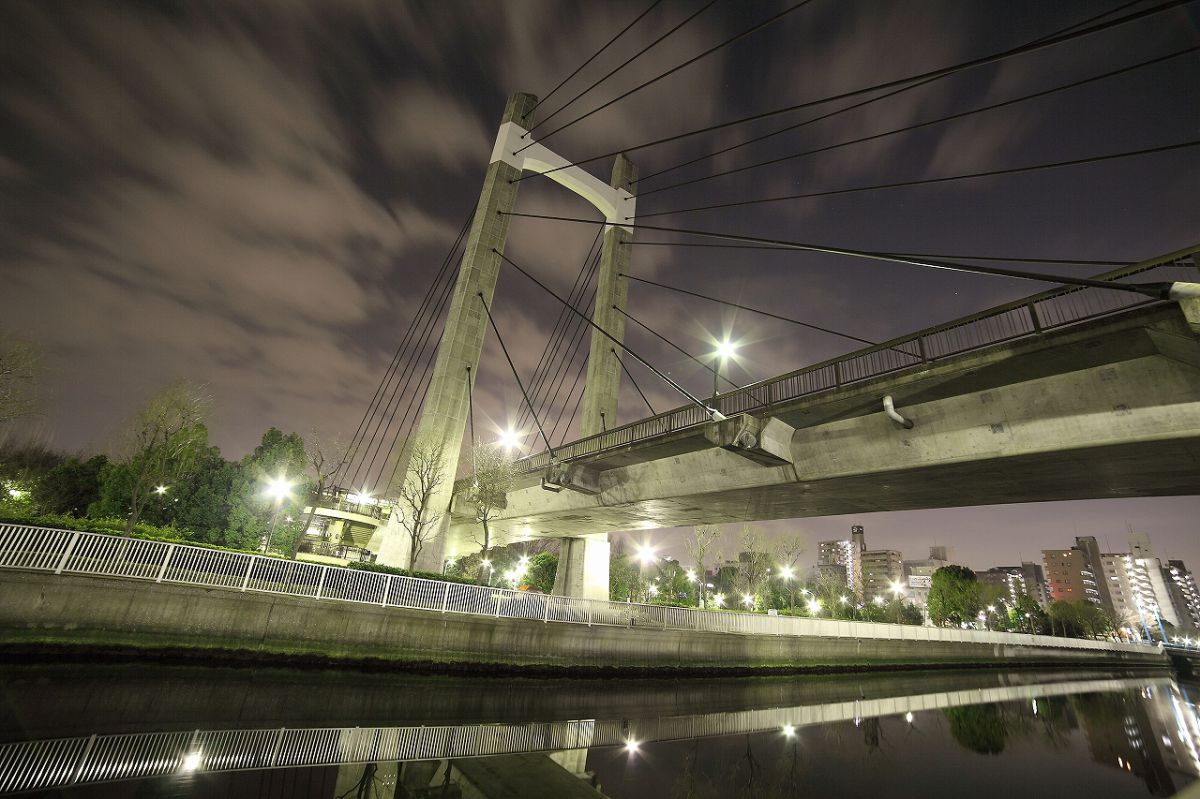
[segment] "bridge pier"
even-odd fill
[[[607,601],[609,597],[609,568],[611,548],[607,532],[579,537],[565,537],[560,540],[560,552],[553,593],[557,595]]]

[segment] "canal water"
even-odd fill
[[[681,680],[402,676],[375,673],[77,664],[0,666],[0,795],[75,797],[307,797],[333,799],[356,797],[611,797],[623,799],[700,799],[732,797],[947,797],[977,799],[1174,796],[1200,776],[1200,686],[1177,681],[1170,672],[940,672]]]

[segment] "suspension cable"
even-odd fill
[[[508,263],[557,300],[583,319],[593,328],[616,344],[621,344],[610,333],[594,322],[591,318],[569,304],[555,292],[504,254],[493,248],[493,250],[503,261]],[[726,417],[714,408],[710,408],[668,376],[659,370],[630,348],[622,345],[624,350],[666,382],[673,388],[691,402],[698,406],[717,421],[721,421]]]
[[[1200,145],[1200,138],[1188,141],[1131,151],[1127,151],[1064,161],[1031,165],[956,175],[847,188],[752,199],[639,214],[640,219],[683,213],[745,206],[792,200],[822,197],[894,188],[937,184],[955,181],[1024,173],[1083,165],[1191,148]],[[625,217],[626,222],[634,217]]]
[[[915,82],[808,119],[747,139],[743,141],[650,173],[642,174],[641,181],[645,181],[719,155],[810,125],[918,88],[937,81],[947,76],[937,76]],[[1143,0],[1132,0],[1107,11],[1093,15],[1070,25],[1051,32],[1030,42],[1036,43],[1048,38],[1069,32],[1138,4]]]
[[[706,4],[639,51],[578,94],[562,106],[536,124],[524,134],[522,138],[527,138],[539,127],[543,125],[560,112],[600,84],[669,37],[717,2],[717,0],[710,0]],[[517,154],[533,144],[531,143],[517,150],[513,154]]]
[[[1001,262],[1101,266],[1128,266],[1136,262],[1128,261],[1036,258],[993,256],[965,255],[953,255],[897,252],[893,254],[905,257],[939,259],[992,261]],[[668,246],[760,250],[787,252],[795,252],[794,248],[764,244],[742,244],[701,242],[639,241],[636,246]],[[631,241],[627,246],[633,246]]]
[[[812,0],[801,0],[771,17],[742,31],[701,53],[638,85],[564,124],[541,137],[543,141],[629,96],[644,89],[686,67],[736,42],[745,37],[773,24],[788,15],[808,4]]]
[[[652,194],[699,183],[720,177],[727,176],[815,154],[831,151],[853,145],[877,140],[901,133],[908,132],[1012,105],[1029,100],[1057,93],[1130,72],[1188,54],[1200,51],[1200,44],[1162,56],[1101,74],[1007,100],[866,136],[785,155],[744,165],[638,192],[639,199]]]
[[[522,116],[523,121],[538,108],[541,104],[545,102],[596,58],[628,31],[663,1],[661,0],[653,0],[650,6],[643,11],[605,44],[541,99],[536,102],[529,112]]]
[[[624,310],[613,306],[618,312],[661,341],[665,343],[706,370],[732,386],[736,391],[744,388],[726,376],[720,374],[718,370],[705,363],[674,342],[659,333]],[[753,398],[764,406],[770,404],[752,392],[750,393]]]
[[[559,426],[571,397],[583,376],[587,365],[586,359],[580,363],[574,380],[561,408],[552,431],[552,435],[556,435]],[[583,397],[586,392],[586,383],[577,398],[571,414],[563,430],[563,435],[559,440],[561,446],[565,441],[568,433],[577,415]]]
[[[651,416],[657,415],[651,404],[642,390],[623,361],[617,353],[615,348],[611,348],[610,351],[616,359],[627,377],[645,403],[650,412]]]
[[[358,456],[367,436],[367,429],[371,427],[371,420],[377,413],[379,417],[375,423],[377,429],[384,413],[383,397],[394,379],[399,385],[400,379],[396,377],[401,364],[420,351],[422,347],[413,347],[411,354],[407,355],[410,347],[416,340],[414,335],[423,322],[429,307],[430,300],[434,298],[443,279],[453,262],[454,257],[474,218],[474,209],[472,209],[445,257],[439,270],[426,292],[377,389],[352,438],[346,454],[334,473],[333,479],[337,480],[339,476],[345,476],[344,470]],[[357,467],[351,482],[356,481],[359,469]],[[375,431],[370,435],[374,442]]]
[[[892,253],[865,251],[776,239],[636,223],[624,226],[633,228],[747,242],[767,243],[796,250],[899,263],[927,268],[995,276],[1011,277],[1025,280],[1108,289],[1140,294],[1166,300],[1170,283],[1139,284],[1070,276],[1050,275],[993,267],[902,257]],[[503,215],[587,224],[595,224],[594,220],[524,213],[497,211]]]
[[[490,325],[500,344],[503,352],[527,406],[531,407],[528,396],[513,362],[509,354],[482,292],[476,293],[488,318]],[[539,420],[535,413],[534,420],[545,443],[548,452],[553,458],[553,448]]]
[[[739,309],[796,325],[870,346],[877,346],[878,342],[871,341],[850,334],[783,316],[770,312],[674,286],[622,273],[624,277],[643,283]],[[895,351],[913,357],[920,357],[913,353],[900,349],[889,347]]]
[[[836,101],[929,79],[935,79],[1096,34],[1196,1],[1192,0],[1170,0],[1153,7],[1075,31],[1043,38],[1031,43],[928,72],[922,73],[763,112],[626,147],[607,153],[571,162],[545,172],[528,174],[517,178],[514,182],[607,158],[623,153],[628,153],[698,135]]]

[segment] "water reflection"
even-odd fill
[[[1200,729],[1194,688],[1164,675],[958,673],[667,681],[493,680],[157,669],[153,671],[89,669],[9,669],[4,673],[0,755],[0,793],[48,789],[67,797],[190,796],[429,797],[649,797],[922,796],[1087,796],[1171,796],[1200,776]]]

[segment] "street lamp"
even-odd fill
[[[713,394],[714,399],[719,395],[719,388],[718,381],[721,369],[725,361],[733,356],[736,352],[736,346],[729,339],[725,339],[718,343],[715,353],[715,358],[716,362],[714,367]]]
[[[904,588],[902,583],[898,581],[892,581],[890,584],[890,590],[893,594],[893,600],[896,604],[896,624],[900,623],[901,604],[900,597],[905,593]]]
[[[643,566],[649,565],[657,560],[655,552],[655,548],[647,544],[641,544],[637,550],[637,558]]]
[[[274,500],[275,506],[272,516],[268,537],[263,546],[263,552],[266,553],[270,544],[273,540],[281,507],[284,500],[290,497],[293,483],[287,479],[282,473],[279,477],[269,480],[263,492],[264,495]]]
[[[169,487],[161,484],[155,487],[154,491],[157,495],[162,496],[166,494]]]
[[[816,599],[812,599],[806,604],[811,615],[815,616],[819,615],[822,606],[820,601]]]
[[[500,437],[497,443],[506,450],[511,452],[514,449],[519,447],[519,437],[517,433],[510,428],[501,432]]]

